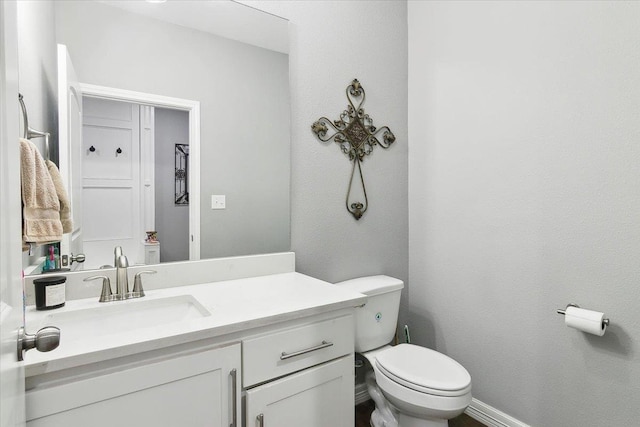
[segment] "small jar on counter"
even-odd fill
[[[62,307],[65,305],[66,297],[66,277],[62,276],[52,276],[50,277],[40,278],[33,281],[35,289],[36,310],[48,310]]]

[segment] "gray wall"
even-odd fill
[[[51,133],[51,159],[57,161],[57,150],[55,149],[58,133],[57,100],[57,49],[55,41],[55,31],[54,8],[52,2],[22,1],[17,3],[18,25],[19,92],[24,95],[24,101],[28,111],[29,126],[34,129]],[[27,252],[23,252],[23,267],[31,265],[44,249],[37,249],[36,256],[29,257]],[[36,138],[31,141],[44,153],[44,138]],[[20,126],[20,135],[23,136],[22,120]],[[19,105],[16,99],[16,107]]]
[[[175,205],[175,144],[183,144],[188,143],[189,133],[189,112],[159,108],[154,108],[155,124],[154,130],[155,136],[155,227],[161,243],[161,262],[189,260],[189,213],[188,206]]]
[[[292,248],[296,254],[296,271],[331,282],[335,282],[361,276],[383,274],[400,278],[408,285],[407,141],[407,4],[401,1],[356,2],[352,1],[242,1],[250,5],[290,19],[290,63],[292,106]],[[333,120],[348,106],[344,89],[357,77],[366,90],[365,110],[373,119],[376,126],[388,125],[398,140],[387,151],[378,146],[362,165],[370,208],[358,222],[345,209],[345,200],[352,166],[335,143],[321,144],[309,128],[321,115]],[[403,294],[399,325],[406,323],[408,288]],[[357,382],[363,382],[362,370],[358,370]]]
[[[638,284],[640,252],[640,103],[640,2],[409,2],[410,240],[410,305],[413,339],[453,356],[471,372],[475,397],[533,426],[638,426],[640,386],[640,288]],[[564,326],[563,318],[554,311],[571,302],[609,314],[613,323],[604,337],[590,336]]]
[[[30,127],[51,133],[53,142],[57,141],[58,122],[57,111],[57,49],[55,39],[55,29],[54,8],[51,2],[26,1],[17,3],[18,9],[19,90],[24,96],[24,100],[28,110]],[[37,138],[32,141],[40,148],[44,148],[44,138]]]
[[[296,253],[297,271],[332,282],[365,275],[386,274],[406,280],[408,266],[407,229],[407,62],[406,3],[394,1],[358,2],[331,1],[315,2],[285,1],[246,1],[251,5],[290,19],[290,62],[292,106],[292,248]],[[378,146],[362,164],[370,207],[358,222],[345,210],[345,198],[352,166],[335,143],[321,144],[309,128],[321,115],[335,120],[347,106],[345,90],[354,78],[358,78],[366,90],[365,110],[373,119],[376,126],[388,125],[397,137],[396,143],[387,151]]]
[[[220,256],[285,251],[290,249],[289,228],[289,201],[290,147],[287,133],[289,122],[288,56],[205,33],[135,15],[94,2],[56,2],[57,33],[59,42],[67,45],[79,78],[81,82],[201,101],[201,254],[203,258]],[[210,210],[212,194],[224,194],[227,198],[227,210]]]
[[[638,120],[638,3],[507,3],[409,2],[411,179],[407,179],[407,65],[406,2],[268,2],[248,2],[291,20],[292,165],[291,246],[296,251],[298,271],[332,281],[368,274],[384,273],[407,279],[410,252],[411,300],[411,323],[414,340],[454,356],[472,372],[475,397],[534,426],[636,425],[640,378],[638,288],[637,284],[640,234],[637,221],[639,185]],[[323,114],[333,119],[345,106],[344,87],[356,76],[368,91],[366,109],[378,124],[388,124],[399,139],[389,151],[377,149],[363,164],[371,208],[358,223],[343,208],[350,165],[334,145],[322,146],[309,131],[310,124]],[[603,338],[591,337],[567,328],[554,310],[572,301],[611,314],[613,325]],[[407,208],[410,215],[411,238],[408,233]]]

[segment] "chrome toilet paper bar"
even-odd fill
[[[574,303],[569,303],[566,307],[565,309],[557,309],[557,313],[563,315],[567,314],[566,313],[566,308],[571,307],[580,308],[580,306]],[[608,326],[609,326],[610,321],[609,318],[604,318],[602,321],[603,325]]]

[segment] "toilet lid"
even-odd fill
[[[445,355],[423,347],[409,344],[401,344],[381,352],[376,356],[376,365],[387,377],[405,386],[421,392],[445,396],[457,396],[470,391],[471,378],[467,370],[456,361]]]

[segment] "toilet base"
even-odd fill
[[[417,418],[406,414],[400,413],[394,408],[392,410],[393,414],[390,418],[389,413],[385,414],[385,409],[376,408],[371,415],[370,425],[376,427],[380,426],[389,427],[448,427],[448,421],[441,419],[433,419]]]
[[[407,414],[399,413],[398,420],[398,427],[448,427],[448,421],[441,419],[431,419],[419,418],[413,417]]]
[[[397,408],[385,398],[382,392],[375,381],[375,374],[371,371],[366,376],[366,382],[370,396],[374,402],[376,407],[371,416],[370,425],[373,427],[448,427],[448,421],[444,419],[422,418],[414,417],[405,413],[399,412]]]

